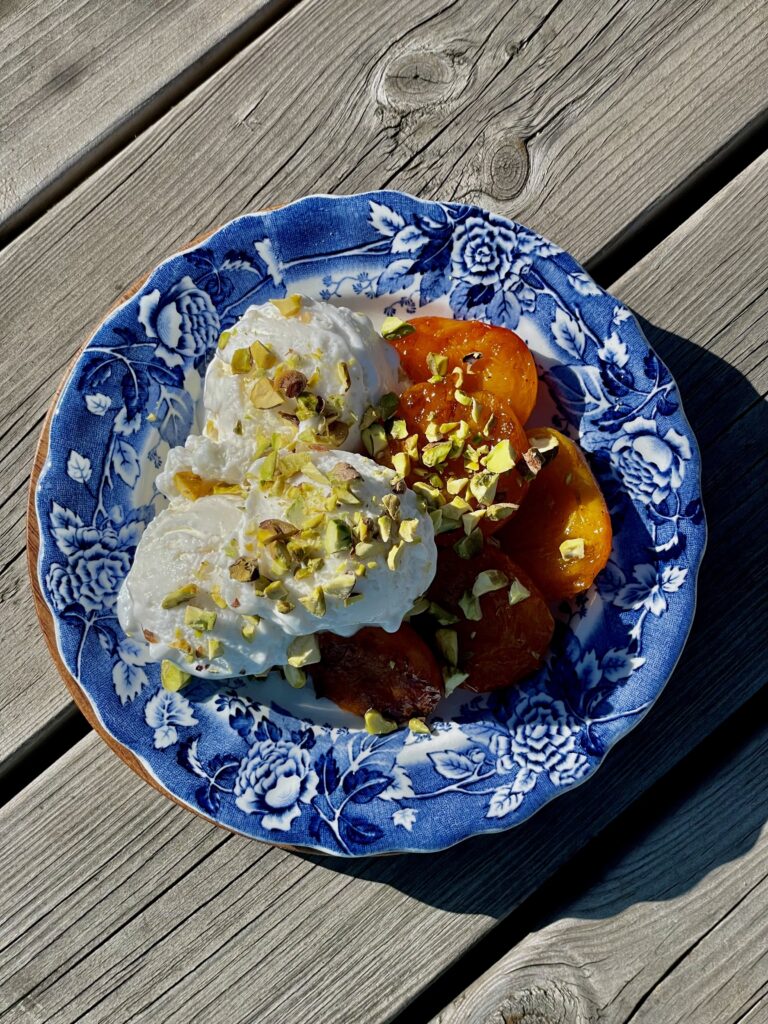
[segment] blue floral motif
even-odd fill
[[[242,217],[157,268],[143,290],[107,318],[82,353],[60,400],[36,501],[41,536],[40,581],[55,620],[61,656],[111,735],[133,751],[174,797],[242,834],[342,855],[440,849],[473,834],[517,825],[559,792],[588,778],[613,744],[646,714],[672,670],[693,613],[695,580],[705,538],[697,449],[670,374],[649,348],[629,310],[605,293],[566,252],[526,227],[472,206],[423,202],[393,191],[346,197],[311,197],[275,212]],[[160,502],[152,486],[168,446],[183,443],[195,418],[191,384],[200,379],[221,329],[230,326],[249,305],[293,291],[305,292],[388,315],[410,316],[428,306],[440,315],[482,319],[516,329],[541,357],[542,379],[556,409],[553,424],[581,440],[607,497],[614,529],[614,549],[595,589],[559,607],[555,638],[541,673],[513,690],[466,698],[450,717],[433,719],[431,736],[402,731],[381,737],[324,721],[323,714],[286,708],[260,695],[261,682],[189,682],[181,693],[165,692],[142,639],[123,636],[115,616],[115,601],[143,529]]]

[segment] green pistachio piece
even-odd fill
[[[439,650],[448,663],[453,666],[458,665],[458,635],[455,630],[446,628],[441,628],[436,630],[434,635],[437,646]]]
[[[465,535],[468,535],[479,526],[480,521],[485,517],[486,510],[483,508],[468,512],[461,517]]]
[[[353,573],[342,573],[322,585],[322,590],[326,596],[342,599],[349,597],[353,590],[357,579]]]
[[[217,613],[212,610],[206,610],[190,604],[185,607],[184,624],[197,631],[204,632],[209,631],[214,628],[217,618]]]
[[[242,615],[243,623],[241,630],[241,635],[249,642],[253,640],[256,634],[260,620],[259,616],[246,615]]]
[[[508,438],[504,439],[493,446],[484,460],[485,468],[493,473],[498,474],[504,473],[509,471],[514,467],[517,457],[517,455]]]
[[[495,522],[506,519],[519,509],[519,505],[512,503],[503,502],[489,505],[484,511],[488,520]]]
[[[506,587],[509,582],[509,577],[503,572],[499,570],[486,570],[479,573],[475,580],[472,590],[472,594],[478,598],[486,594]]]
[[[259,573],[258,561],[252,558],[240,557],[229,566],[229,574],[230,578],[238,582],[252,582],[258,577]]]
[[[468,560],[479,555],[483,547],[483,536],[480,530],[476,529],[455,543],[453,546],[454,551],[461,557]]]
[[[374,457],[384,451],[388,446],[385,429],[381,423],[375,422],[361,431],[361,435],[364,446],[369,455]]]
[[[313,615],[317,617],[323,617],[326,613],[325,594],[320,586],[314,588],[310,594],[300,599],[300,603]]]
[[[376,710],[370,709],[364,715],[365,729],[369,734],[376,735],[385,735],[396,731],[398,727],[396,723],[385,718]]]
[[[227,345],[232,333],[230,330],[224,330],[220,335],[218,341],[217,346],[219,350],[223,350]]]
[[[404,542],[400,541],[392,547],[390,549],[387,556],[387,563],[388,567],[391,571],[395,571],[399,563],[401,553],[404,547]]]
[[[443,354],[433,352],[429,352],[426,360],[427,366],[431,374],[439,380],[443,378],[447,372],[448,368],[448,358]]]
[[[207,640],[207,653],[208,659],[212,660],[219,656],[223,648],[221,640],[217,638],[209,637]]]
[[[405,420],[401,419],[394,419],[390,426],[390,436],[396,440],[404,440],[407,436],[407,425]]]
[[[307,680],[307,676],[303,669],[289,665],[284,665],[281,671],[289,685],[297,689],[303,688],[306,684]]]
[[[292,317],[298,315],[302,307],[302,296],[297,294],[293,294],[282,299],[271,299],[270,301],[279,311],[286,318]]]
[[[282,404],[284,400],[284,396],[277,392],[270,381],[267,377],[262,377],[256,381],[250,390],[249,395],[251,404],[256,408],[262,410],[273,408]]]
[[[316,663],[320,661],[320,652],[316,634],[299,636],[292,640],[288,647],[288,665],[293,667],[300,668]]]
[[[398,496],[394,494],[386,494],[381,499],[381,505],[392,520],[398,521],[400,517],[400,500]]]
[[[263,461],[260,466],[258,473],[259,481],[265,483],[271,482],[274,478],[276,473],[278,454],[277,450],[274,450],[265,456]]]
[[[423,718],[413,718],[408,721],[408,728],[413,733],[431,735],[431,731]]]
[[[276,356],[272,349],[256,339],[249,347],[253,362],[258,368],[265,370],[271,368],[277,361]]]
[[[392,464],[395,471],[399,476],[405,478],[411,473],[411,461],[410,457],[405,451],[395,453],[392,457]]]
[[[560,557],[567,561],[585,558],[585,543],[583,538],[574,538],[566,540],[559,545]]]
[[[475,473],[470,480],[469,487],[471,493],[481,505],[489,505],[493,503],[498,483],[498,477],[495,473],[488,471]]]
[[[508,594],[509,604],[513,606],[525,600],[531,596],[531,593],[518,579],[514,578],[511,583]]]
[[[330,519],[327,524],[325,533],[324,544],[326,553],[329,555],[341,550],[351,548],[353,544],[352,536],[348,526],[342,519]]]
[[[422,463],[428,467],[433,467],[440,464],[446,460],[451,452],[452,442],[444,440],[442,441],[435,441],[428,444],[422,449],[421,458]]]
[[[419,524],[419,520],[415,518],[413,519],[407,519],[400,522],[398,531],[401,539],[406,543],[413,543],[418,539],[417,535],[417,531]]]
[[[343,394],[345,393],[350,389],[351,383],[351,378],[348,365],[346,361],[340,361],[337,365],[337,373],[340,380]]]
[[[284,584],[279,579],[268,583],[263,592],[263,596],[270,600],[285,600],[288,596],[288,592]]]
[[[387,316],[382,324],[380,332],[382,337],[386,340],[391,340],[404,337],[414,332],[416,328],[395,316]]]
[[[451,625],[459,621],[458,617],[444,608],[436,602],[428,602],[427,610],[430,616],[434,618],[440,626],[444,626]]]
[[[188,601],[198,593],[198,587],[194,584],[186,584],[166,595],[161,602],[162,609],[171,609]]]
[[[191,678],[190,674],[184,671],[175,663],[169,660],[164,659],[161,664],[161,683],[163,688],[170,691],[179,691]]]
[[[459,605],[466,619],[479,622],[482,618],[482,613],[479,598],[469,591],[466,591],[459,600]]]
[[[466,407],[471,405],[472,401],[471,397],[458,386],[454,391],[454,397],[461,405]]]
[[[389,542],[393,529],[393,522],[391,518],[385,515],[378,518],[377,523],[379,533],[381,540],[385,543]]]
[[[455,670],[444,669],[443,672],[445,695],[448,696],[464,682],[468,677],[468,673]]]
[[[253,358],[250,350],[247,346],[235,351],[232,355],[230,364],[232,372],[236,374],[244,374],[249,372],[253,367]]]
[[[376,408],[379,418],[383,420],[387,420],[394,415],[399,405],[399,398],[395,393],[389,392],[381,396]]]

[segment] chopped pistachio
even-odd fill
[[[442,504],[442,498],[439,490],[422,481],[418,481],[413,484],[413,491],[425,500],[429,504],[436,506]]]
[[[427,366],[431,374],[439,380],[443,378],[447,372],[448,368],[448,358],[444,354],[433,352],[429,352],[426,359]]]
[[[257,339],[249,347],[254,365],[263,370],[271,368],[276,363],[277,358],[272,349]]]
[[[213,659],[219,656],[223,648],[222,641],[216,638],[210,637],[207,640],[207,655],[209,659]]]
[[[467,440],[471,432],[470,424],[466,420],[462,420],[456,430],[453,438],[458,442],[463,442]]]
[[[348,363],[342,360],[337,363],[337,373],[340,380],[343,394],[350,390],[351,380]]]
[[[464,682],[468,677],[468,673],[455,670],[444,669],[443,674],[444,685],[445,691],[445,695],[448,696]]]
[[[478,621],[482,619],[482,613],[479,598],[470,591],[466,591],[459,600],[459,605],[466,619],[474,621]]]
[[[439,425],[437,422],[429,422],[426,427],[425,432],[426,439],[430,442],[436,442],[441,440],[442,436],[440,432]]]
[[[513,578],[508,593],[509,604],[513,606],[525,600],[531,596],[531,593],[517,578]]]
[[[217,618],[217,613],[212,610],[207,610],[190,604],[185,607],[184,624],[195,630],[202,632],[209,631],[214,628]]]
[[[171,609],[188,601],[198,593],[198,587],[194,584],[190,583],[182,586],[166,595],[161,602],[162,609]]]
[[[244,493],[242,486],[238,484],[230,483],[221,481],[214,484],[212,493],[216,495],[231,495],[242,496]]]
[[[241,556],[234,561],[229,567],[229,574],[230,578],[238,582],[251,582],[257,579],[259,575],[259,567],[256,559]]]
[[[559,549],[561,557],[565,560],[573,560],[585,558],[585,543],[583,538],[574,538],[563,541],[560,545]]]
[[[354,574],[359,578],[363,578],[366,574],[366,566],[362,563],[356,565],[354,569]]]
[[[458,366],[454,366],[451,371],[451,374],[454,378],[456,387],[461,388],[463,384],[464,372],[462,368]]]
[[[321,397],[310,392],[304,391],[296,397],[295,415],[302,421],[309,419],[320,414],[323,410],[324,404]]]
[[[379,454],[387,448],[387,442],[386,433],[382,424],[375,422],[361,431],[361,435],[363,443],[368,454],[374,457]]]
[[[349,597],[353,590],[356,582],[356,578],[353,573],[342,573],[331,580],[323,584],[322,589],[325,595],[341,599]]]
[[[425,446],[422,451],[421,456],[421,460],[424,465],[429,467],[433,467],[443,462],[449,456],[452,446],[451,441],[435,441]]]
[[[476,529],[455,543],[453,546],[454,551],[461,557],[468,560],[479,555],[482,550],[483,544],[483,536],[480,530]]]
[[[458,617],[454,614],[435,602],[429,601],[427,610],[430,616],[434,618],[440,626],[444,626],[451,625],[459,621]]]
[[[270,600],[282,600],[288,598],[288,592],[281,580],[276,580],[274,581],[270,581],[263,590],[263,595]]]
[[[408,721],[408,728],[413,733],[431,735],[431,730],[423,718],[413,718]]]
[[[226,543],[223,548],[224,553],[229,557],[234,558],[238,557],[238,546],[236,538],[231,538]]]
[[[249,348],[245,347],[236,350],[232,355],[230,364],[232,372],[236,374],[244,374],[249,372],[253,367],[253,358]]]
[[[460,388],[457,387],[454,391],[454,397],[457,402],[466,407],[471,405],[473,400],[469,395]]]
[[[383,321],[380,332],[382,337],[386,340],[391,340],[404,337],[414,332],[416,328],[395,316],[388,316]]]
[[[224,330],[220,335],[218,340],[217,347],[219,350],[223,350],[227,345],[232,333],[230,330]]]
[[[384,515],[378,518],[377,522],[380,538],[386,543],[390,540],[393,529],[393,520],[388,516]]]
[[[147,422],[154,422],[158,419],[157,415],[153,412],[151,412],[146,415]]]
[[[442,508],[431,509],[429,514],[433,527],[435,535],[437,535],[448,532],[456,528],[456,524],[451,520],[444,517]]]
[[[258,474],[259,480],[263,483],[271,482],[275,476],[277,468],[277,460],[278,454],[275,449],[265,456],[259,468]]]
[[[394,419],[390,426],[390,436],[396,440],[404,440],[407,436],[407,425],[405,420],[401,419]]]
[[[349,463],[345,462],[339,462],[329,471],[329,478],[347,483],[361,479],[361,475],[355,467]]]
[[[317,617],[323,617],[326,612],[325,594],[320,586],[314,588],[312,592],[303,598],[300,599],[300,603],[313,615]]]
[[[161,664],[161,683],[163,688],[170,691],[179,691],[191,678],[190,674],[184,671],[175,663],[165,658]]]
[[[307,680],[307,676],[303,669],[289,665],[285,665],[282,669],[283,674],[287,682],[294,688],[299,689],[305,687]]]
[[[364,595],[359,593],[351,593],[348,597],[343,599],[343,603],[345,607],[350,606],[364,599]]]
[[[412,460],[418,459],[418,435],[416,434],[407,436],[404,443],[404,450]]]
[[[386,494],[381,499],[381,505],[392,520],[398,521],[400,517],[400,500],[398,496],[394,494]]]
[[[216,605],[221,608],[227,608],[227,603],[221,593],[221,590],[218,584],[214,584],[211,588],[210,594],[211,598]]]
[[[402,477],[406,477],[410,474],[411,468],[411,460],[409,455],[405,451],[395,453],[392,457],[392,462],[394,470]]]
[[[479,526],[480,521],[485,517],[486,510],[482,508],[465,513],[462,517],[462,522],[465,534],[468,535]]]
[[[506,587],[509,582],[509,578],[503,571],[490,569],[480,572],[476,578],[472,588],[472,594],[476,597],[480,597],[487,593],[493,592]]]
[[[261,544],[266,544],[276,540],[282,540],[290,538],[294,536],[298,533],[298,528],[289,522],[275,518],[271,518],[260,521],[257,532],[257,537]]]
[[[471,510],[471,505],[459,495],[455,495],[444,507],[445,513],[456,521],[463,515]]]
[[[408,614],[410,616],[415,616],[423,613],[427,611],[430,605],[429,601],[426,597],[422,596],[416,599]]]
[[[399,562],[401,553],[404,547],[404,542],[400,541],[390,548],[387,557],[387,563],[388,567],[391,571],[395,571],[397,569]]]
[[[517,455],[508,438],[504,439],[493,446],[484,460],[486,469],[492,473],[499,474],[507,472],[514,467]]]
[[[469,487],[470,491],[479,503],[483,505],[489,505],[493,503],[498,483],[498,475],[489,471],[475,473],[470,480]]]
[[[297,294],[293,294],[282,299],[271,299],[270,301],[284,317],[288,318],[298,315],[301,310],[302,304],[302,296]]]
[[[275,606],[277,611],[282,614],[287,614],[291,612],[295,607],[294,603],[284,599],[279,599],[281,600],[277,600]]]
[[[446,435],[451,433],[459,427],[459,421],[450,421],[439,424],[439,431],[441,435]]]
[[[435,631],[434,636],[438,649],[449,664],[454,666],[458,664],[458,635],[455,630],[446,628],[440,628]]]
[[[396,723],[385,718],[377,710],[371,709],[366,712],[364,717],[365,725],[365,729],[369,734],[376,735],[385,735],[396,731],[398,727]]]
[[[273,408],[279,405],[284,401],[284,397],[276,391],[269,379],[265,376],[256,381],[250,391],[250,400],[252,405],[256,408],[262,410]]]
[[[301,668],[320,661],[320,652],[317,638],[315,634],[294,637],[288,647],[288,665],[298,668]]]
[[[329,555],[341,550],[352,546],[352,536],[348,526],[342,519],[330,519],[327,524],[325,534],[324,542],[325,550]]]
[[[173,476],[173,481],[181,496],[189,500],[195,500],[201,497],[208,496],[213,493],[213,483],[202,478],[197,474],[193,472],[185,470],[179,470]]]
[[[406,543],[413,543],[418,539],[417,535],[417,531],[419,524],[419,520],[415,518],[413,519],[408,519],[400,521],[398,532],[401,539]]]
[[[504,520],[518,510],[519,505],[507,502],[502,502],[489,505],[485,510],[487,519],[493,522]]]
[[[379,418],[383,420],[388,420],[397,410],[399,403],[399,399],[397,395],[391,391],[381,396],[376,408]]]

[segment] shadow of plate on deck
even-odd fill
[[[709,528],[709,546],[700,572],[696,618],[687,646],[670,682],[646,718],[614,748],[593,778],[547,805],[530,820],[505,833],[475,838],[441,853],[355,860],[309,857],[321,869],[363,878],[396,888],[410,897],[449,912],[503,917],[544,884],[546,904],[555,886],[560,907],[567,901],[569,914],[593,917],[613,915],[634,902],[672,899],[689,889],[717,866],[739,857],[753,846],[768,815],[768,786],[755,786],[748,771],[727,771],[766,716],[754,714],[760,660],[754,638],[755,665],[746,664],[744,630],[717,627],[766,601],[763,577],[746,592],[738,560],[739,501],[724,483],[736,448],[739,460],[760,458],[759,439],[768,436],[768,409],[750,382],[730,364],[681,336],[664,331],[638,316],[649,340],[681,385],[685,410],[703,452],[703,493]],[[685,805],[687,818],[685,836],[677,839],[675,854],[625,880],[605,906],[591,906],[589,886]],[[680,753],[695,747],[752,697],[751,706],[674,769]],[[695,793],[718,775],[717,814],[709,801],[696,800]],[[590,848],[585,845],[640,796],[638,806],[612,825]],[[727,667],[741,665],[744,672],[728,679]],[[672,777],[658,782],[669,768]],[[755,486],[753,508],[759,500]]]

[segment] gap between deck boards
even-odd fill
[[[192,92],[304,0],[271,0],[159,90],[149,101],[116,125],[110,134],[69,166],[63,169],[44,187],[33,195],[0,226],[0,251],[26,230],[50,208],[79,186],[148,129],[186,96]]]
[[[685,181],[669,200],[658,206],[634,228],[630,227],[627,237],[608,244],[595,259],[586,262],[586,266],[599,285],[607,288],[633,265],[638,262],[731,181],[743,171],[768,148],[768,108],[736,137],[712,160]],[[66,714],[46,728],[27,749],[11,760],[0,774],[0,807],[8,802],[39,774],[46,769],[90,731],[88,724],[74,706],[70,706]],[[285,13],[298,0],[281,0],[272,7],[272,24],[279,18],[278,7]],[[248,40],[241,40],[241,46],[247,45]],[[206,74],[214,72],[212,66]],[[262,24],[262,32],[268,25]]]

